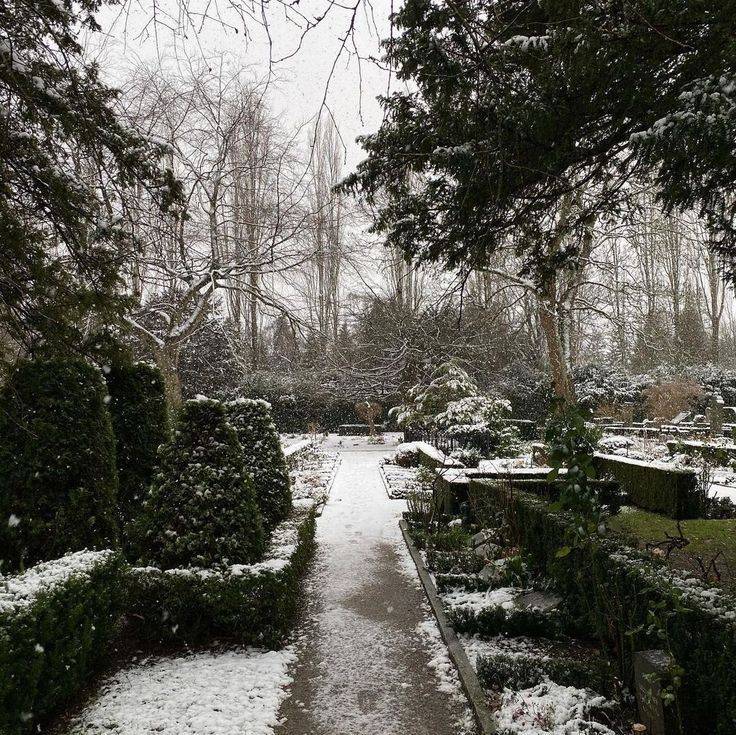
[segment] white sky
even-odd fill
[[[283,6],[273,0],[269,0],[269,27],[273,45],[272,58],[278,59],[297,51],[292,58],[270,65],[268,37],[263,26],[253,19],[240,17],[230,8],[220,13],[222,21],[208,20],[196,32],[186,20],[179,21],[180,9],[185,2],[194,19],[207,2],[203,0],[130,0],[125,7],[105,7],[97,17],[104,31],[90,42],[89,48],[99,55],[101,67],[114,84],[117,71],[136,63],[156,64],[159,57],[177,58],[184,54],[192,58],[212,59],[224,54],[235,64],[249,68],[257,80],[272,79],[270,98],[274,111],[295,126],[314,120],[321,108],[326,93],[326,107],[334,116],[346,147],[345,174],[364,156],[354,139],[361,133],[375,131],[380,123],[381,111],[375,96],[386,92],[390,74],[367,58],[380,56],[379,39],[388,36],[392,0],[375,0],[372,5],[362,4],[356,18],[354,40],[362,60],[359,65],[351,39],[341,53],[341,40],[350,26],[351,11],[333,5],[324,20],[307,34],[299,48],[301,30],[284,16]],[[323,16],[330,0],[301,0],[293,7],[309,18]],[[152,24],[153,2],[157,2],[158,23]],[[249,11],[254,8],[241,0],[230,0]],[[210,16],[218,12],[215,4],[209,4]],[[186,33],[170,29],[185,26]],[[254,9],[260,13],[260,4]]]

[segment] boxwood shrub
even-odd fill
[[[218,401],[202,398],[184,402],[173,438],[160,449],[158,467],[142,513],[138,534],[143,559],[163,569],[221,566],[250,563],[258,560],[264,551],[265,543],[261,515],[256,502],[252,480],[245,470],[242,450],[234,430],[227,420],[224,405]]]
[[[535,686],[547,678],[560,685],[582,688],[588,687],[601,694],[611,696],[615,692],[613,672],[609,662],[600,656],[591,656],[588,660],[562,655],[558,652],[550,656],[500,652],[488,655],[480,654],[477,659],[476,666],[478,678],[482,686],[489,689],[500,690],[507,688],[519,690]]]
[[[632,505],[677,519],[695,518],[701,516],[702,510],[697,489],[697,476],[692,470],[660,467],[652,464],[613,455],[595,454],[594,464],[598,477],[612,476],[627,494]]]
[[[227,404],[228,419],[235,429],[242,448],[246,471],[252,476],[258,504],[267,530],[271,529],[288,516],[292,501],[289,474],[278,432],[272,418],[270,404],[263,400],[241,399]]]
[[[100,372],[79,359],[59,359],[40,361],[22,361],[15,366],[0,393],[0,558],[4,561],[3,570],[16,569],[84,548],[106,548],[117,543],[116,501],[117,485],[114,439],[109,415],[105,403],[107,393]]]
[[[684,732],[725,734],[734,732],[736,721],[736,605],[730,596],[703,585],[695,579],[682,577],[651,557],[628,547],[611,538],[603,538],[583,546],[570,546],[570,535],[573,519],[568,514],[552,511],[544,500],[516,490],[511,495],[497,482],[477,480],[471,482],[474,493],[483,493],[503,511],[531,565],[537,571],[553,579],[580,631],[596,637],[618,661],[620,674],[627,685],[633,686],[632,654],[636,651],[665,647],[682,671],[682,682],[675,692]],[[563,556],[558,553],[564,546],[572,550]]]
[[[84,686],[92,672],[105,661],[118,630],[124,606],[123,561],[118,553],[110,551],[81,551],[32,567],[23,574],[4,578],[0,584],[0,731],[5,735],[20,735],[27,732],[36,732],[45,718],[57,711]]]
[[[118,510],[121,533],[126,545],[130,542],[131,526],[138,518],[156,466],[158,447],[169,439],[169,425],[163,378],[157,367],[146,363],[113,363],[105,374],[110,400],[108,405],[110,412],[115,439],[119,485],[118,490]]]
[[[276,529],[273,536],[275,543],[266,561],[250,565],[236,565],[219,569],[182,569],[132,568],[130,575],[130,621],[137,636],[142,639],[168,643],[176,642],[199,643],[215,637],[232,639],[244,643],[273,647],[278,645],[290,630],[299,601],[299,582],[314,547],[315,515],[312,511],[295,513]]]

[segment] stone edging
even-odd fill
[[[422,585],[435,617],[443,640],[447,646],[449,655],[457,670],[462,687],[471,705],[476,720],[482,735],[495,735],[497,729],[493,715],[486,701],[486,695],[478,680],[476,673],[456,635],[455,631],[449,624],[435,586],[421,556],[411,540],[406,522],[402,519],[399,523],[406,545],[417,569]]]

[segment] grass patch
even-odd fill
[[[674,568],[679,568],[702,577],[702,571],[698,558],[707,566],[709,561],[719,555],[715,561],[718,578],[715,573],[711,573],[707,581],[717,583],[733,591],[736,587],[736,519],[695,519],[681,521],[680,526],[685,537],[691,542],[684,547],[673,549],[667,562]],[[668,537],[679,537],[677,522],[671,518],[652,512],[631,509],[610,518],[609,525],[612,531],[628,544],[641,548],[646,548],[647,544],[654,544],[665,541]]]

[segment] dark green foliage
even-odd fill
[[[252,572],[237,568],[207,571],[174,570],[163,572],[150,568],[132,569],[130,581],[130,612],[135,634],[140,638],[160,642],[202,642],[216,636],[236,640],[242,643],[275,646],[284,639],[292,624],[299,600],[299,582],[314,549],[314,514],[310,512],[299,521],[297,548],[283,569]]]
[[[685,732],[729,734],[736,720],[736,674],[733,663],[736,653],[736,611],[730,598],[701,590],[695,580],[680,584],[661,564],[610,539],[603,539],[572,547],[567,555],[560,556],[559,551],[569,543],[573,518],[569,514],[552,511],[547,503],[533,496],[517,491],[511,496],[497,484],[481,480],[472,482],[476,493],[485,493],[489,501],[503,511],[534,571],[552,579],[565,600],[566,610],[577,629],[603,642],[619,662],[619,673],[627,686],[634,684],[631,657],[634,651],[666,647],[682,670],[682,684],[676,692]]]
[[[451,552],[437,551],[433,549],[429,549],[426,554],[426,560],[427,566],[437,573],[477,573],[483,568],[484,564],[483,560],[471,550]]]
[[[32,596],[27,602],[12,602],[7,594],[0,593],[0,731],[5,735],[18,735],[35,731],[43,719],[59,710],[84,687],[91,673],[108,659],[111,644],[117,635],[124,606],[123,564],[120,555],[110,552],[101,552],[96,560],[79,565],[78,572]],[[43,563],[19,578],[42,573],[44,568],[60,567],[68,559]],[[90,556],[83,551],[80,556]]]
[[[612,671],[608,661],[594,654],[587,659],[565,656],[561,649],[546,656],[530,654],[505,654],[479,655],[476,666],[478,677],[481,685],[488,689],[501,690],[505,688],[519,690],[534,686],[547,678],[560,685],[581,688],[590,688],[598,693],[610,696],[614,691]]]
[[[379,131],[361,139],[368,155],[343,187],[361,191],[377,209],[376,229],[385,234],[388,243],[422,259],[441,260],[450,267],[487,264],[489,255],[513,238],[526,272],[535,280],[580,254],[579,240],[595,215],[619,212],[634,175],[651,176],[666,207],[701,210],[723,238],[724,250],[734,252],[734,210],[728,198],[736,178],[736,162],[731,154],[736,122],[733,114],[736,5],[733,0],[632,0],[626,3],[498,0],[490,13],[486,2],[455,3],[407,0],[393,18],[393,33],[386,45],[388,61],[408,87],[383,99],[384,113]],[[567,225],[575,240],[564,252],[545,248],[556,235],[549,226],[569,200],[573,190],[576,210]]]
[[[697,476],[693,471],[675,468],[664,468],[625,458],[598,454],[594,459],[597,475],[602,476],[610,475],[615,478],[629,498],[629,502],[636,507],[660,513],[676,519],[695,518],[701,516],[700,500],[697,489]]]
[[[458,606],[447,610],[448,621],[459,634],[477,635],[483,638],[490,638],[497,635],[518,636],[542,636],[553,638],[563,634],[562,616],[557,611],[543,612],[536,608],[507,609],[499,605],[487,607],[477,611],[469,607]]]
[[[41,342],[80,346],[79,324],[88,324],[89,314],[118,315],[128,300],[121,294],[121,277],[134,246],[129,221],[113,215],[127,210],[120,203],[127,193],[148,189],[160,205],[167,206],[180,190],[169,170],[160,165],[166,146],[153,141],[120,120],[115,109],[117,92],[102,82],[97,65],[86,60],[80,39],[99,29],[95,16],[100,4],[94,0],[30,3],[11,1],[0,4],[0,35],[4,39],[0,62],[0,93],[5,105],[0,132],[0,318],[11,335],[26,344]]]
[[[168,417],[163,378],[156,367],[143,363],[114,363],[105,372],[108,391],[110,396],[109,408],[115,437],[118,474],[118,509],[121,532],[125,542],[130,542],[131,526],[138,518],[152,478],[157,459],[157,448],[169,438]]]
[[[441,593],[456,589],[463,589],[469,591],[483,591],[489,588],[488,582],[483,581],[476,574],[453,573],[439,573],[435,572],[434,577],[436,588]]]
[[[279,435],[271,415],[270,405],[266,401],[241,399],[227,404],[228,420],[235,429],[242,448],[246,471],[252,476],[258,503],[266,529],[271,529],[288,515],[292,503],[289,474]]]
[[[104,548],[117,543],[116,499],[117,487],[114,440],[109,416],[105,406],[106,393],[103,380],[96,369],[79,360],[54,359],[45,361],[22,361],[14,368],[0,394],[0,554],[5,569],[15,569],[85,548]]]
[[[242,450],[234,430],[227,421],[224,405],[214,400],[198,399],[184,402],[173,438],[159,449],[159,463],[149,495],[145,501],[139,536],[144,559],[166,569],[191,566],[200,567],[255,562],[264,550],[264,532],[252,482],[244,467]]]

